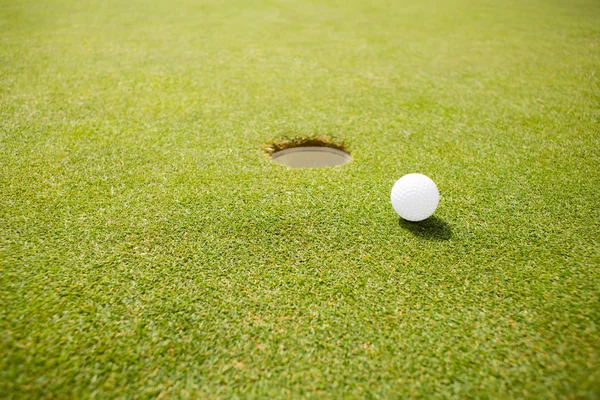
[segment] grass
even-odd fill
[[[596,0],[316,1],[307,0],[209,1],[0,0],[0,398],[597,398],[600,394],[600,210],[600,6]],[[333,138],[351,147],[352,163],[328,169],[289,169],[271,162],[261,146],[291,135]],[[442,200],[434,218],[418,225],[400,222],[388,202],[393,181],[410,172],[422,172],[438,183]]]

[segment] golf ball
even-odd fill
[[[431,216],[435,211],[439,203],[439,193],[436,184],[428,177],[422,174],[414,173],[405,175],[395,182],[391,191],[391,201],[393,208],[398,215],[404,219],[410,221],[421,221]]]

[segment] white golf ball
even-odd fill
[[[391,193],[391,201],[393,208],[398,215],[404,219],[410,221],[421,221],[431,216],[435,211],[439,203],[439,192],[435,183],[428,177],[422,174],[412,173],[401,177],[393,186]]]

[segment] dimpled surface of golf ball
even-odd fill
[[[410,221],[421,221],[431,216],[435,211],[439,203],[439,192],[435,183],[428,177],[421,174],[413,173],[401,177],[394,185],[391,192],[391,201],[393,208],[398,215],[404,219]]]

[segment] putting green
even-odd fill
[[[600,3],[596,0],[427,0],[423,1],[297,0],[218,1],[214,0],[0,0],[0,380],[0,398],[597,398],[600,394],[600,74]],[[267,144],[318,137],[347,145],[352,162],[331,168],[293,169],[274,163],[265,152]],[[400,176],[414,171],[430,176],[440,189],[441,203],[433,217],[418,225],[399,221],[388,200],[391,187]]]

